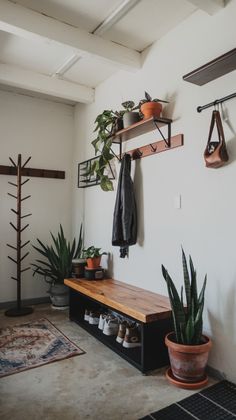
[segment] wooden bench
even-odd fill
[[[83,279],[65,279],[64,283],[70,288],[70,319],[74,321],[101,341],[144,373],[148,371],[168,364],[168,354],[164,342],[165,334],[171,330],[171,310],[169,300],[167,297],[112,279],[98,280],[94,281]],[[140,325],[141,337],[141,347],[125,349],[121,344],[117,343],[114,336],[106,336],[95,326],[90,324],[84,320],[84,315],[85,309],[91,309],[105,312],[109,309],[118,313],[135,321]]]

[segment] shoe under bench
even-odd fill
[[[97,280],[75,279],[64,279],[64,284],[69,287],[70,294],[69,313],[70,320],[75,322],[130,363],[137,368],[143,373],[165,366],[169,363],[168,352],[164,342],[165,335],[172,330],[171,311],[169,300],[167,297],[139,288],[135,286],[112,279]],[[136,322],[140,325],[141,339],[141,346],[134,348],[126,348],[116,342],[116,336],[106,336],[96,325],[92,325],[84,320],[84,315],[85,309],[103,311],[111,310],[131,320]]]

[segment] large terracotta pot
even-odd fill
[[[160,115],[162,111],[162,104],[158,102],[146,102],[141,105],[140,109],[143,115],[144,115],[144,119],[147,119],[152,117],[156,117],[156,118],[160,117]]]
[[[99,268],[101,263],[101,256],[97,257],[89,258],[87,258],[87,266],[90,270],[91,269]]]
[[[205,371],[208,359],[209,352],[212,346],[212,342],[208,337],[204,335],[202,336],[203,344],[197,345],[185,345],[179,344],[173,341],[175,334],[172,332],[165,337],[165,343],[168,348],[169,355],[172,373],[173,373],[173,376],[181,381],[193,383],[195,382],[199,382],[204,379],[205,375]]]

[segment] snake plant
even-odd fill
[[[168,293],[171,305],[174,326],[175,338],[176,342],[180,344],[191,345],[201,344],[203,323],[202,319],[204,304],[204,298],[207,276],[205,277],[201,291],[198,296],[197,287],[196,272],[191,256],[189,256],[189,268],[188,267],[184,251],[182,248],[182,258],[183,270],[184,284],[186,300],[186,304],[184,304],[183,291],[183,285],[181,288],[180,296],[166,268],[162,264],[162,273],[167,285]],[[190,267],[190,275],[189,273],[189,269]]]
[[[43,260],[39,259],[36,259],[36,263],[31,265],[34,267],[34,271],[33,275],[38,274],[44,276],[46,282],[54,284],[63,284],[65,278],[68,278],[72,276],[72,260],[81,256],[82,252],[83,245],[82,234],[82,226],[81,224],[79,238],[77,245],[75,238],[71,244],[65,238],[62,226],[60,224],[60,229],[56,237],[51,233],[53,244],[49,246],[50,245],[44,245],[38,238],[37,240],[40,246],[38,247],[33,245],[34,249],[40,253],[44,258]]]

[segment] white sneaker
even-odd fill
[[[104,324],[103,332],[104,334],[109,336],[110,335],[117,335],[119,327],[118,319],[114,317],[110,316],[111,317],[106,317]]]
[[[89,324],[93,325],[97,325],[99,324],[99,320],[100,314],[95,312],[91,311],[89,317]]]
[[[86,309],[85,308],[84,319],[85,321],[89,321],[90,310]]]
[[[99,329],[103,331],[105,322],[105,320],[107,316],[106,314],[100,314],[99,322],[98,326],[98,330]]]

